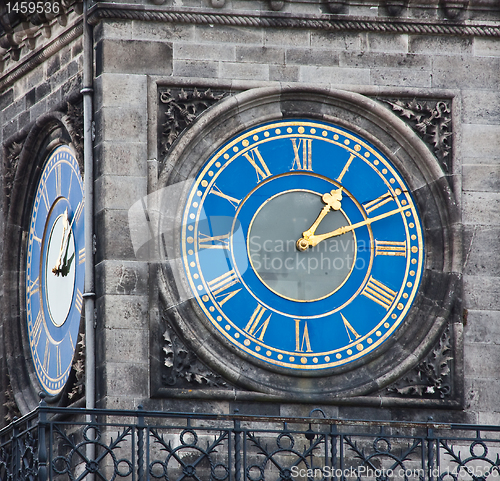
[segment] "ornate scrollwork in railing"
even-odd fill
[[[422,423],[346,420],[313,417],[314,409],[309,418],[292,418],[257,416],[147,412],[140,408],[135,411],[86,410],[82,409],[48,407],[43,401],[37,410],[0,431],[0,481],[34,480],[99,480],[226,481],[273,481],[378,480],[439,481],[450,480],[491,481],[500,475],[500,427],[450,424],[432,422]]]

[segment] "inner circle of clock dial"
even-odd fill
[[[70,226],[70,221],[66,209],[62,214],[58,215],[52,226],[48,241],[45,269],[46,293],[47,305],[52,323],[57,327],[62,326],[66,320],[71,307],[73,296],[75,280],[75,270],[74,266],[75,258],[75,245]],[[60,271],[56,275],[53,271],[59,263]],[[59,203],[67,203],[64,198]]]
[[[306,227],[318,214],[324,206],[319,193],[303,190],[295,190],[282,193],[271,198],[261,206],[252,220],[247,239],[248,256],[253,269],[264,285],[275,293],[287,299],[303,302],[322,299],[336,291],[345,281],[350,274],[356,261],[356,238],[352,231],[339,238],[328,239],[303,253],[298,250],[296,244]],[[331,213],[326,217],[317,230],[318,235],[350,224],[346,214],[339,210]]]

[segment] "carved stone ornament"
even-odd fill
[[[416,99],[410,100],[392,100],[382,99],[382,101],[390,105],[393,111],[409,124],[429,146],[441,165],[446,174],[451,173],[452,128],[451,106],[449,101],[441,100],[433,101]]]
[[[453,356],[453,340],[451,334],[449,325],[448,325],[436,345],[421,363],[408,373],[401,379],[386,389],[386,394],[392,396],[445,399],[452,397],[452,377],[454,357]]]
[[[9,202],[10,201],[11,193],[19,161],[19,157],[23,146],[23,142],[13,142],[5,148],[6,153],[5,157],[4,174],[4,188],[6,201]]]
[[[11,423],[16,417],[18,418],[22,416],[18,408],[10,382],[10,376],[7,374],[8,383],[7,388],[4,394],[5,398],[4,406],[5,410],[4,420],[7,424]]]
[[[167,388],[187,388],[191,389],[202,388],[228,388],[227,384],[222,378],[205,367],[197,357],[195,353],[188,349],[172,327],[169,322],[165,320],[165,330],[163,336],[163,360],[162,385]]]
[[[74,372],[75,379],[71,389],[68,393],[68,398],[71,403],[73,403],[84,397],[85,391],[85,334],[80,332],[80,340],[78,341],[72,368]]]
[[[83,10],[83,0],[60,0],[56,2],[44,2],[44,11],[41,13],[33,12],[35,13],[22,13],[20,6],[21,2],[12,2],[7,6],[6,2],[2,2],[2,6],[0,6],[0,65],[9,58],[12,61],[18,61],[21,56],[22,49],[33,50],[37,47],[37,38],[47,39],[52,36],[52,29],[55,24],[65,27],[68,22],[68,15],[73,11],[79,16]]]
[[[160,164],[164,164],[166,154],[174,142],[184,129],[193,123],[199,114],[224,97],[224,92],[214,93],[211,89],[199,90],[195,87],[194,89],[164,89],[159,91],[159,130],[158,134],[159,144],[158,148]]]

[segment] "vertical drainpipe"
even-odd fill
[[[83,86],[81,92],[83,96],[84,152],[85,218],[84,216],[85,232],[86,260],[85,265],[85,288],[83,296],[85,300],[85,344],[86,348],[85,367],[85,386],[86,408],[91,409],[95,408],[95,331],[94,306],[95,297],[94,288],[94,274],[93,247],[94,243],[93,220],[93,185],[94,181],[93,168],[93,107],[92,103],[93,97],[93,44],[92,31],[88,21],[88,0],[83,0]],[[92,442],[87,446],[93,446]]]

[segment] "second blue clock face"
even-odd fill
[[[84,209],[82,180],[78,164],[73,151],[67,146],[59,146],[51,153],[46,162],[36,189],[29,225],[26,266],[26,306],[28,334],[32,358],[37,378],[44,390],[51,395],[57,395],[63,388],[69,376],[78,336],[83,300],[85,254],[83,213]]]
[[[312,371],[333,368],[356,360],[375,350],[395,332],[408,314],[418,290],[424,263],[423,233],[417,209],[408,186],[394,165],[376,148],[360,136],[332,124],[304,119],[290,119],[261,125],[245,131],[225,144],[199,170],[185,205],[181,239],[182,253],[190,287],[201,309],[212,327],[238,350],[261,362],[291,370]]]

